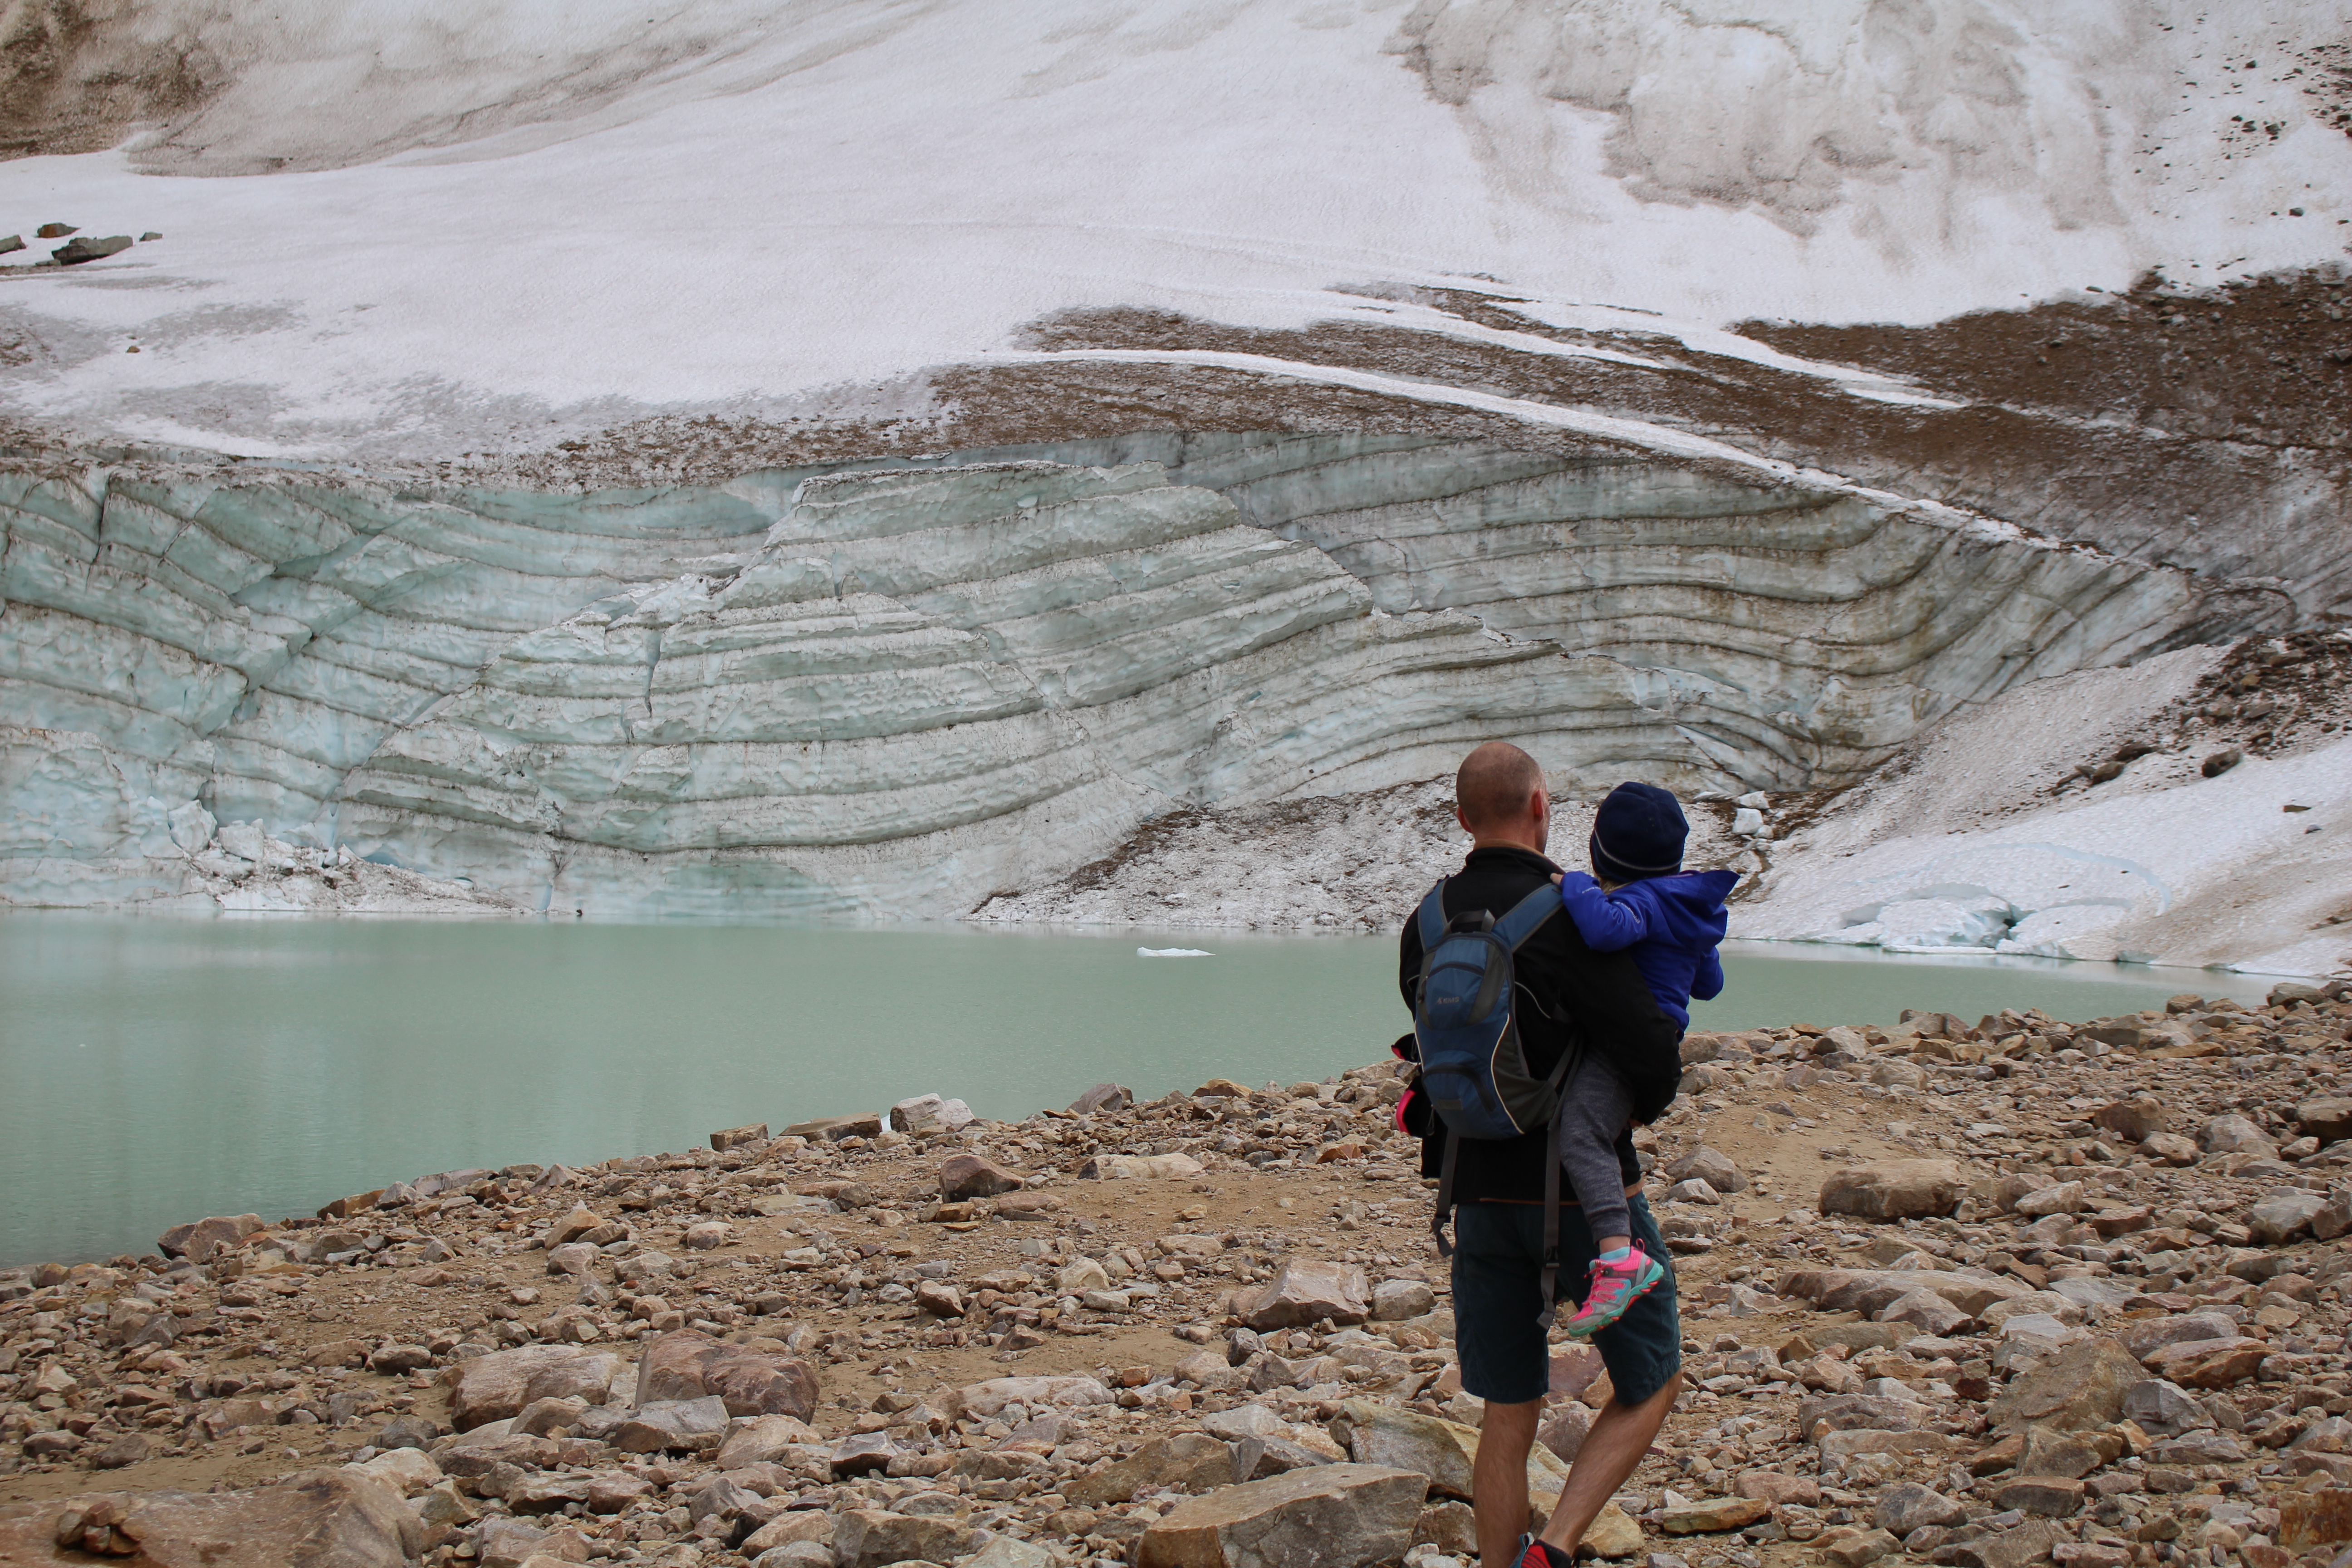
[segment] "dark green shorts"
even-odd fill
[[[1475,1397],[1507,1405],[1539,1400],[1549,1392],[1550,1350],[1539,1321],[1544,1226],[1541,1205],[1471,1203],[1455,1209],[1455,1247],[1452,1272],[1457,1348],[1464,1389]],[[1672,1261],[1643,1197],[1629,1198],[1633,1238],[1666,1270],[1664,1279],[1633,1304],[1617,1322],[1593,1337],[1620,1403],[1636,1405],[1657,1392],[1681,1368],[1681,1335]],[[1580,1209],[1568,1205],[1560,1214],[1559,1318],[1564,1321],[1582,1300],[1596,1247]]]

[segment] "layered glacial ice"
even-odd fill
[[[1151,437],[910,462],[753,473],[724,487],[571,494],[472,489],[242,464],[19,466],[0,478],[0,897],[22,904],[222,900],[187,813],[468,884],[488,897],[562,911],[950,915],[1066,874],[1167,811],[1363,791],[1444,774],[1479,740],[1516,739],[1571,790],[1640,773],[1686,790],[1789,789],[1848,782],[1944,713],[2028,681],[2262,625],[2276,604],[2179,573],[1843,491],[1763,488],[1615,454],[1565,458],[1421,437]]]

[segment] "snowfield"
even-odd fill
[[[2334,5],[2292,0],[2236,18],[2180,2],[1678,5],[1146,4],[1081,15],[1057,4],[684,4],[653,26],[586,2],[304,6],[288,33],[276,8],[178,1],[121,9],[81,60],[84,73],[183,52],[216,87],[202,106],[122,125],[120,147],[0,163],[0,231],[53,221],[163,240],[67,273],[0,275],[0,342],[15,340],[0,411],[46,430],[279,457],[438,458],[492,444],[542,443],[657,410],[832,416],[899,411],[906,376],[1011,349],[1022,325],[1074,307],[1160,308],[1253,327],[1393,320],[1392,308],[1345,291],[1363,282],[1496,289],[1552,310],[1615,306],[1705,331],[1748,317],[1917,322],[2128,282],[2151,266],[2200,282],[2338,256],[2352,184],[2352,142],[2319,119],[2300,58],[2339,27]]]

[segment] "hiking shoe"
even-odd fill
[[[1514,1568],[1573,1568],[1572,1558],[1530,1533],[1522,1535],[1520,1542],[1521,1552],[1514,1560]]]
[[[1580,1309],[1563,1327],[1566,1336],[1583,1341],[1616,1322],[1634,1301],[1653,1289],[1665,1277],[1664,1268],[1647,1257],[1638,1243],[1631,1244],[1626,1258],[1608,1263],[1596,1258],[1590,1268],[1588,1292]]]

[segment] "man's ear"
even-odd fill
[[[1465,834],[1475,837],[1475,833],[1458,805],[1454,814],[1456,821]]]

